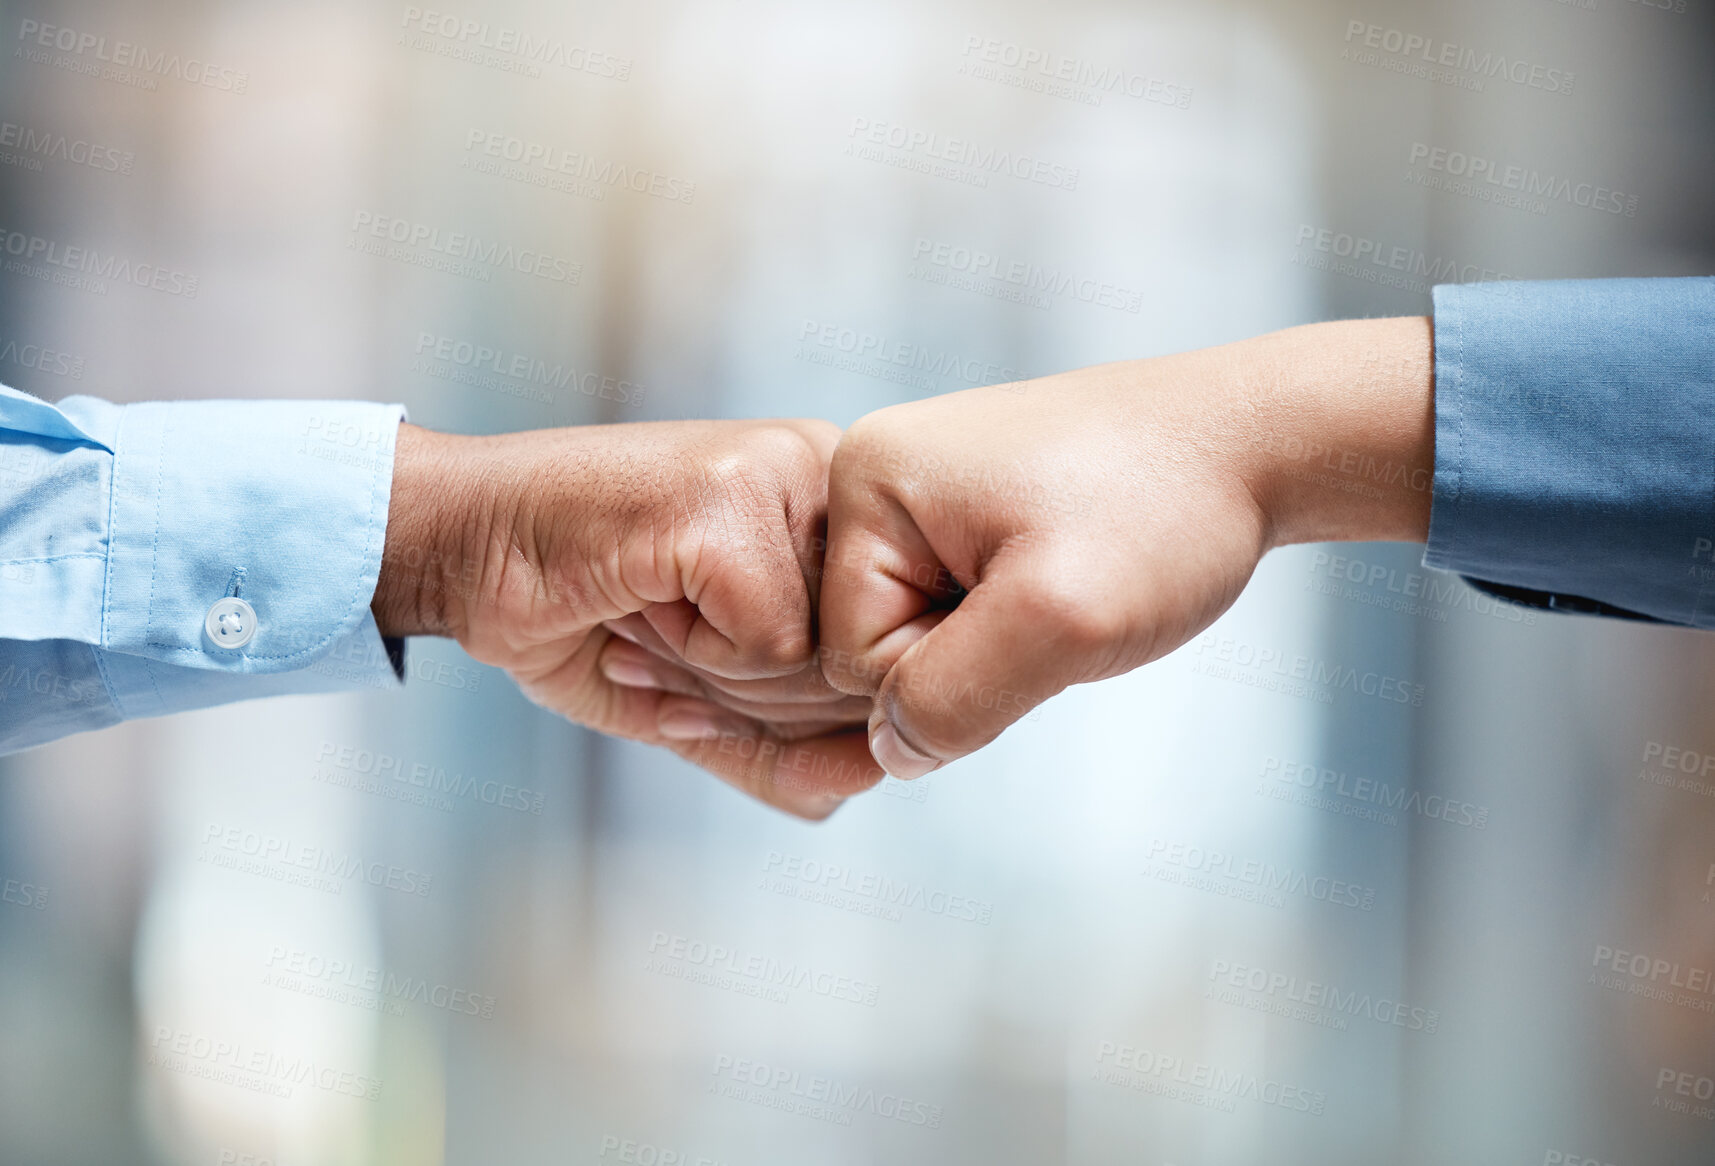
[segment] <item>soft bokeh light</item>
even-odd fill
[[[1715,1125],[1656,1105],[1662,1070],[1715,1076],[1707,1016],[1594,984],[1592,953],[1615,947],[1709,968],[1710,797],[1660,785],[1647,744],[1714,753],[1715,648],[1696,634],[1508,611],[1421,567],[1414,547],[1366,546],[1277,551],[1209,636],[1130,676],[1065,693],[981,753],[913,785],[890,781],[817,827],[782,818],[661,752],[596,738],[549,716],[445,640],[413,642],[406,691],[247,704],[113,729],[0,760],[0,876],[50,888],[45,909],[0,905],[0,1161],[217,1164],[768,1163],[1542,1163],[1565,1151],[1617,1166],[1709,1160]],[[992,380],[1199,347],[1316,319],[1428,312],[1424,268],[1451,262],[1521,277],[1699,274],[1710,268],[1711,13],[1627,2],[1062,4],[480,3],[449,15],[572,47],[579,69],[424,30],[423,6],[375,2],[0,5],[9,41],[29,19],[203,57],[246,75],[242,94],[165,78],[147,91],[6,53],[0,119],[109,143],[135,157],[127,172],[0,165],[0,227],[101,246],[197,275],[194,299],[115,283],[103,295],[0,272],[0,335],[79,359],[79,377],[0,362],[0,380],[48,397],[353,397],[403,401],[417,423],[469,432],[690,417],[808,415],[846,424],[874,408]],[[1475,91],[1352,59],[1352,19],[1575,71],[1570,96],[1494,81]],[[1636,195],[1635,213],[1510,207],[1425,184],[1417,143],[1484,156]],[[663,176],[681,199],[484,172],[490,134]],[[867,142],[878,123],[1077,170],[1070,188],[979,168],[924,174],[924,155]],[[573,280],[469,263],[368,233],[383,219],[530,251]],[[1421,687],[1403,704],[1337,685],[1283,692],[1257,660],[1298,658]],[[979,251],[1071,276],[1070,289],[1024,304],[964,266]],[[1125,1051],[1256,1085],[1231,1096],[1115,1077]],[[1015,48],[1137,78],[1136,93],[1048,82],[1005,61]],[[1415,257],[1392,283],[1316,244],[1323,231]],[[562,370],[549,384],[484,368],[478,350]],[[491,779],[528,791],[524,810],[469,792]],[[1481,825],[1423,812],[1426,797],[1481,810]],[[1311,983],[1339,990],[1346,1012],[1295,1003]],[[814,1078],[857,1103],[806,1102]],[[1076,289],[1114,287],[1117,309]]]

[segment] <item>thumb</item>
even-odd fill
[[[918,777],[983,746],[1041,702],[1072,684],[1104,675],[1116,641],[1114,619],[1104,604],[1084,602],[1064,577],[1064,562],[1056,572],[1045,549],[1022,555],[1000,554],[987,565],[981,580],[954,609],[936,620],[920,620],[927,629],[900,654],[882,680],[869,726],[872,757],[890,774],[903,778]]]

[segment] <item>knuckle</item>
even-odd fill
[[[898,443],[890,410],[884,409],[864,416],[847,428],[835,451],[833,460],[836,468],[851,472],[856,471],[875,472],[883,468],[889,459],[889,453]]]
[[[791,426],[822,460],[826,460],[841,439],[842,431],[838,425],[822,419],[809,418],[794,421]]]
[[[831,474],[835,491],[859,497],[879,488],[882,493],[904,500],[944,492],[953,469],[943,443],[925,440],[925,418],[895,411],[907,406],[895,406],[865,416],[848,429],[834,455]]]
[[[765,676],[781,676],[796,673],[811,663],[814,651],[814,645],[808,628],[800,626],[778,626],[761,635],[750,645],[747,663]]]
[[[1058,576],[1050,576],[1040,581],[1017,599],[1016,617],[1021,625],[1041,629],[1056,649],[1080,657],[1106,652],[1126,634],[1125,616],[1121,608],[1111,600],[1105,600],[1077,581]]]
[[[751,515],[773,515],[792,510],[809,500],[819,507],[824,504],[827,490],[829,454],[807,434],[786,423],[762,423],[744,430],[731,444],[708,459],[705,472],[716,487],[719,502]]]
[[[716,509],[737,505],[747,509],[761,505],[768,494],[761,473],[763,468],[746,448],[729,448],[707,458],[700,468],[707,484],[702,492],[705,503]]]
[[[790,424],[768,422],[755,425],[746,431],[743,441],[743,447],[749,459],[768,469],[797,471],[814,470],[819,472],[825,463],[825,459],[813,440],[806,432]]]

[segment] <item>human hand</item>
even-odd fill
[[[468,438],[401,426],[380,582],[372,606],[384,635],[436,634],[454,637],[474,659],[508,670],[531,700],[599,731],[667,746],[749,794],[804,818],[821,818],[883,776],[868,755],[861,729],[870,704],[828,687],[816,662],[814,631],[828,464],[839,430],[823,421],[714,421],[609,425]]]
[[[1238,597],[1264,552],[1284,543],[1347,538],[1422,539],[1427,529],[1433,441],[1428,320],[1407,318],[1316,325],[1183,355],[1100,366],[1014,385],[968,390],[873,412],[848,429],[832,459],[828,548],[821,608],[823,670],[835,688],[874,699],[869,720],[871,753],[895,777],[917,777],[984,745],[1025,712],[1071,684],[1115,676],[1164,655],[1212,622]],[[1305,449],[1332,450],[1355,465],[1385,462],[1411,468],[1402,481],[1366,494],[1303,465]]]

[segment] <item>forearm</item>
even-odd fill
[[[1252,415],[1251,448],[1242,471],[1271,523],[1270,546],[1319,541],[1390,540],[1424,542],[1428,535],[1434,466],[1433,337],[1427,316],[1322,323],[1289,329],[1212,351],[1230,364],[1227,379]]]
[[[489,511],[471,479],[471,444],[478,439],[440,433],[402,423],[397,434],[392,492],[380,573],[371,608],[383,635],[398,637],[416,635],[457,636],[465,625],[464,602],[481,583],[482,559],[473,540],[482,539]]]

